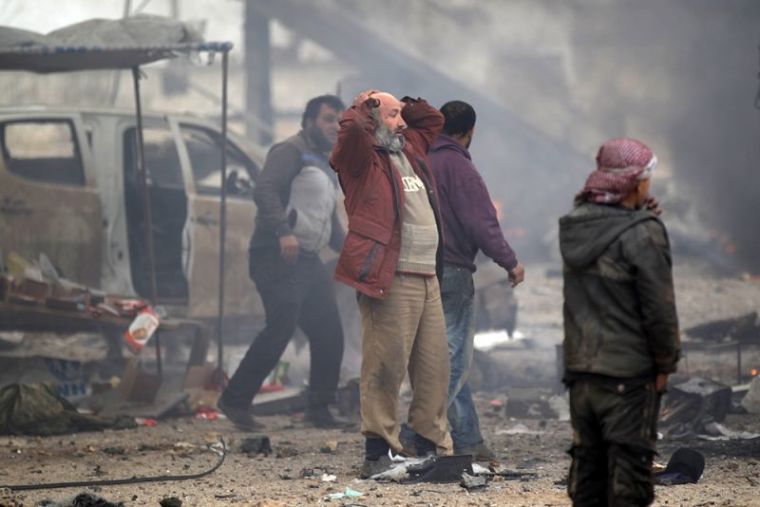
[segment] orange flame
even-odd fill
[[[503,206],[500,200],[494,199],[492,199],[492,203],[496,211],[497,219],[500,221],[502,221],[504,217],[503,212]]]

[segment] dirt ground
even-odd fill
[[[502,391],[477,394],[483,431],[508,469],[534,472],[536,476],[520,480],[493,479],[484,491],[468,492],[456,484],[390,484],[356,480],[364,443],[357,431],[321,430],[306,427],[297,416],[262,417],[274,451],[269,455],[249,456],[240,450],[241,441],[248,435],[235,430],[228,421],[180,418],[159,421],[155,427],[41,438],[0,437],[0,484],[11,485],[48,482],[115,479],[135,476],[193,474],[211,468],[219,457],[205,447],[223,437],[230,448],[224,463],[216,472],[196,480],[99,487],[12,492],[0,492],[0,505],[34,506],[46,499],[61,503],[84,490],[124,505],[158,505],[162,499],[175,496],[186,506],[221,506],[232,505],[269,507],[329,504],[333,505],[398,506],[569,506],[563,483],[570,460],[565,452],[570,442],[570,424],[553,419],[511,419],[490,407],[489,400],[502,398],[509,391],[507,386]],[[707,465],[701,481],[694,485],[657,487],[655,505],[680,506],[760,506],[760,439],[744,441],[709,441],[692,438],[684,440],[663,440],[660,444],[658,461],[665,463],[674,450],[686,445],[704,453]],[[730,317],[760,308],[760,283],[747,277],[717,277],[707,268],[691,265],[676,268],[677,295],[682,328],[714,319]],[[533,352],[542,357],[537,368],[546,368],[555,341],[561,336],[561,279],[546,276],[546,269],[529,269],[526,285],[518,290],[521,329],[540,330],[544,345]],[[724,423],[730,429],[760,432],[760,416],[731,414]],[[325,496],[345,490],[346,486],[364,494],[359,498],[327,501]],[[322,472],[335,475],[335,482],[322,482]],[[520,363],[532,354],[528,351],[518,355]],[[323,448],[336,445],[334,452],[323,452]]]

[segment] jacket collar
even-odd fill
[[[470,160],[471,160],[471,156],[468,150],[460,145],[457,141],[450,137],[444,134],[439,134],[431,149],[431,152],[436,152],[442,150],[451,150],[459,153],[463,156]]]

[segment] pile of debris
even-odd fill
[[[61,277],[45,254],[41,254],[36,262],[31,262],[12,252],[3,260],[7,271],[0,274],[0,305],[8,306],[9,311],[18,312],[18,307],[27,307],[31,309],[49,309],[96,319],[104,316],[119,319],[134,319],[144,312],[156,313],[149,306],[147,301],[137,298],[126,298],[109,295],[97,289],[79,284]]]
[[[751,348],[760,346],[760,322],[757,311],[735,317],[703,323],[685,330],[683,345],[684,357],[682,361],[685,371],[695,371],[695,361],[700,353],[708,355],[704,363],[709,371],[699,372],[704,376],[674,377],[668,392],[663,401],[659,427],[666,436],[673,438],[696,436],[700,438],[724,440],[760,438],[760,434],[730,430],[722,424],[728,414],[760,414],[760,378],[757,369],[745,369],[743,362],[755,360],[758,351]],[[736,385],[730,386],[710,378],[726,376],[726,364],[716,360],[716,353],[724,349],[735,355]],[[716,365],[724,364],[720,371],[716,371]]]
[[[695,326],[685,330],[684,333],[689,337],[696,340],[707,342],[724,342],[729,340],[733,340],[743,343],[749,343],[760,344],[760,323],[757,312],[752,312],[737,317],[712,321]]]
[[[669,438],[681,438],[691,436],[716,440],[741,439],[751,439],[760,438],[760,434],[730,430],[721,424],[729,413],[751,413],[760,414],[760,377],[756,377],[750,384],[732,387],[705,378],[693,377],[683,382],[674,384],[664,398],[660,416],[660,430]]]
[[[741,384],[750,378],[760,373],[760,319],[755,311],[735,317],[707,322],[685,330],[682,345],[684,356],[683,363],[687,370],[695,370],[696,360],[700,353],[708,355],[703,363],[710,370],[698,374],[711,376],[715,375],[715,367],[723,362],[723,376],[731,371],[724,362],[716,361],[717,353],[721,352],[735,354],[735,361],[736,383]],[[744,368],[747,363],[754,367]]]

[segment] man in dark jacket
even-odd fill
[[[442,115],[423,100],[407,98],[400,101],[388,93],[368,91],[360,94],[341,119],[338,140],[332,153],[331,164],[337,173],[345,196],[345,205],[348,216],[348,231],[336,270],[336,279],[357,289],[362,322],[362,360],[360,388],[362,431],[365,436],[365,460],[360,474],[365,478],[390,466],[388,451],[400,452],[398,413],[398,391],[408,371],[414,395],[409,410],[409,423],[418,435],[417,453],[437,452],[450,455],[452,445],[446,422],[447,393],[449,366],[438,278],[441,231],[435,182],[425,160],[427,152],[443,125]]]
[[[651,471],[656,441],[656,424],[661,393],[666,389],[668,375],[675,371],[679,353],[679,335],[672,276],[670,248],[665,227],[656,214],[644,208],[656,158],[648,147],[634,139],[613,139],[603,144],[597,156],[597,170],[591,173],[584,188],[576,197],[575,210],[560,219],[560,248],[564,263],[564,344],[565,382],[570,390],[570,404],[573,435],[568,491],[574,505],[649,505],[654,499]]]
[[[254,199],[257,205],[256,227],[250,244],[250,274],[262,299],[266,315],[266,326],[256,337],[219,400],[218,407],[239,428],[254,431],[261,428],[261,424],[253,420],[249,412],[252,401],[267,376],[277,364],[298,325],[309,339],[311,359],[308,401],[306,420],[319,427],[342,426],[328,411],[328,404],[335,396],[343,353],[344,340],[332,279],[318,254],[328,244],[336,251],[340,250],[343,234],[335,212],[337,197],[337,181],[328,163],[329,152],[337,139],[338,121],[345,106],[337,96],[325,95],[309,100],[303,115],[302,131],[271,148],[254,190]]]
[[[484,443],[467,379],[473,355],[474,327],[474,287],[472,274],[476,269],[474,262],[477,252],[481,250],[507,271],[513,287],[523,281],[524,270],[504,236],[493,204],[483,179],[472,162],[468,149],[474,135],[476,114],[470,105],[461,101],[450,101],[440,108],[445,120],[443,131],[428,154],[430,164],[436,180],[445,232],[443,277],[441,288],[449,350],[451,373],[449,384],[449,400],[448,417],[455,454],[472,454],[476,460],[495,460],[494,452]]]

